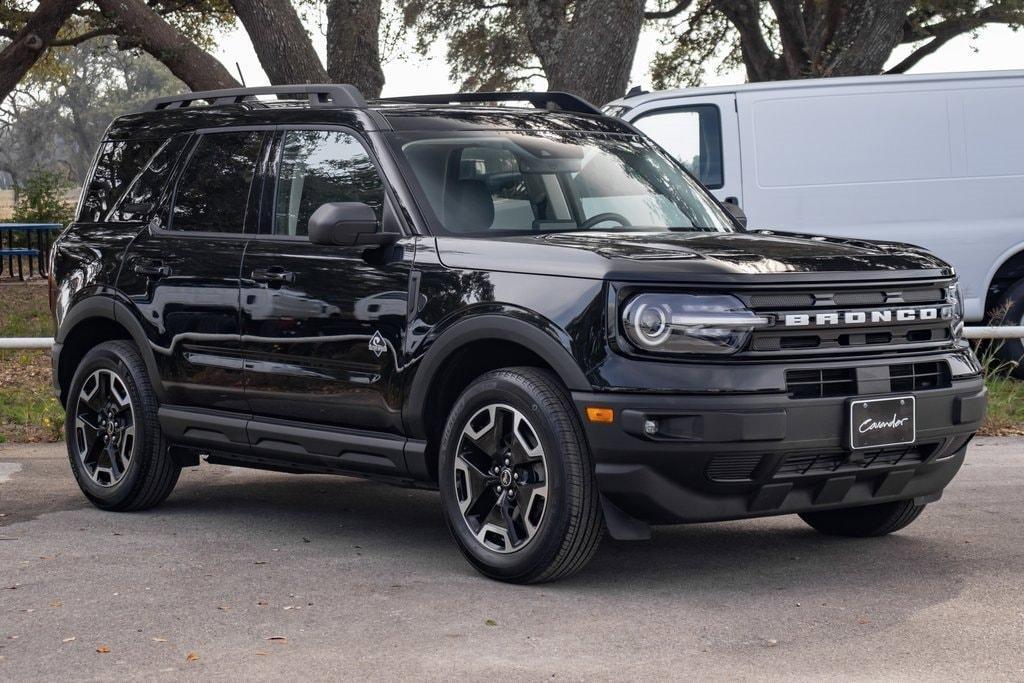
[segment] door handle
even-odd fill
[[[295,274],[278,266],[274,266],[269,268],[262,268],[254,269],[251,274],[251,278],[255,281],[276,284],[291,284],[295,282]]]
[[[164,265],[162,261],[155,260],[149,261],[136,261],[133,265],[133,270],[135,273],[149,277],[168,277],[172,272],[170,267]]]

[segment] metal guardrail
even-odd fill
[[[1024,338],[1024,326],[996,326],[994,327],[964,327],[965,337],[969,339],[1003,339]],[[0,349],[48,349],[52,347],[55,339],[46,337],[34,338],[26,337],[22,338],[0,338]]]

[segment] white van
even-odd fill
[[[912,243],[929,249],[956,266],[964,290],[967,321],[980,321],[1010,298],[1006,323],[1020,325],[1024,316],[1024,70],[976,73],[842,78],[775,82],[633,94],[609,104],[604,111],[629,121],[685,164],[720,200],[741,205],[750,227]]]

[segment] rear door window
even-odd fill
[[[718,107],[714,105],[695,105],[662,110],[640,116],[632,124],[653,139],[681,163],[709,189],[718,189],[724,186],[721,117]]]
[[[265,135],[262,131],[232,131],[205,134],[200,137],[178,181],[171,213],[170,229],[181,231],[235,233],[244,232],[252,187]]]

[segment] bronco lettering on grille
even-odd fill
[[[940,307],[885,309],[811,313],[785,314],[783,321],[784,327],[810,327],[853,326],[898,322],[948,320],[952,318],[952,307],[944,306]]]

